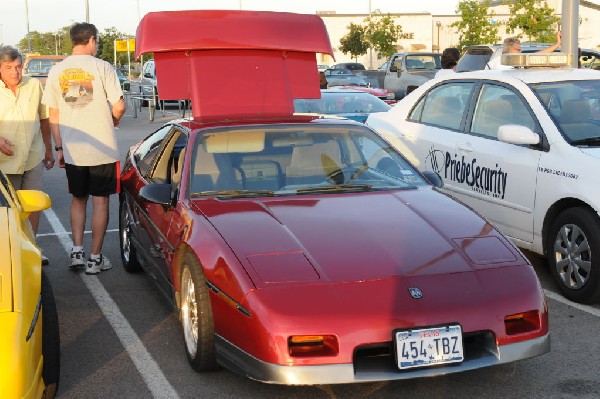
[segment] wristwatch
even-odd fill
[[[62,151],[63,149],[63,147],[61,146],[55,146],[55,151]]]

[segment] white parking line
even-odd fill
[[[60,233],[59,232],[47,233],[36,234],[36,237],[55,236],[63,235],[66,236],[70,236],[72,233],[65,230],[64,232]],[[120,230],[116,229],[107,229],[106,232],[117,232]],[[91,231],[84,231],[84,234],[91,234]],[[69,250],[70,252],[70,247]]]
[[[590,306],[577,303],[571,301],[567,299],[561,295],[546,289],[544,289],[544,292],[547,297],[567,305],[587,313],[600,318],[600,309],[595,308]]]
[[[80,276],[118,337],[152,394],[153,398],[179,398],[178,394],[166,378],[158,365],[154,360],[119,309],[117,305],[96,276],[89,276],[81,273]],[[45,210],[44,214],[66,252],[70,253],[72,246],[72,240],[52,208]]]

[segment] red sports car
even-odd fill
[[[146,270],[179,311],[188,359],[195,370],[204,371],[220,365],[258,381],[286,384],[327,384],[400,379],[447,374],[524,359],[546,353],[550,348],[546,302],[534,270],[519,250],[477,214],[437,191],[438,175],[422,175],[386,141],[365,125],[347,120],[293,114],[293,104],[265,98],[264,90],[252,101],[226,109],[237,117],[223,117],[223,109],[204,104],[198,108],[203,93],[192,93],[194,118],[166,124],[129,150],[122,174],[122,192],[120,196],[120,233],[123,265],[127,271]],[[256,32],[261,29],[244,30],[244,22],[276,30],[277,35],[265,31],[261,43],[303,29],[309,32],[318,26],[317,16],[236,11],[147,13],[137,34],[142,51],[153,51],[159,63],[161,49],[176,48],[192,64],[194,54],[175,43],[150,45],[142,40],[144,29],[170,21],[201,19],[197,29]],[[320,95],[314,57],[295,53],[301,46],[287,43],[294,51],[286,50],[285,57],[267,57],[284,83],[291,66],[303,80],[303,85],[287,85],[289,98]],[[273,85],[273,75],[255,75],[250,84]],[[231,38],[215,34],[215,46],[233,42]],[[191,32],[176,28],[173,34],[193,41]],[[228,57],[228,51],[209,51],[201,56]],[[182,66],[189,70],[213,63]],[[255,106],[255,115],[248,115],[248,106]],[[261,70],[253,64],[248,73]]]

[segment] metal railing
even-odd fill
[[[154,121],[156,110],[160,110],[163,117],[165,116],[165,108],[166,102],[158,99],[156,87],[152,85],[138,85],[138,91],[134,93],[133,86],[130,91],[129,95],[125,94],[129,99],[134,111],[134,118],[137,118],[138,111],[141,114],[142,107],[147,105],[148,107],[149,121]],[[184,119],[186,112],[189,108],[190,102],[185,100],[176,100],[178,107],[178,113]]]

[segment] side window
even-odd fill
[[[469,132],[491,138],[497,138],[498,128],[503,125],[510,124],[514,124],[526,126],[533,130],[535,129],[535,122],[526,105],[514,92],[504,87],[489,84],[485,84],[482,88],[475,109],[471,128]]]
[[[438,126],[454,130],[459,130],[469,96],[474,84],[470,82],[452,82],[450,83],[437,86],[429,92],[413,110],[409,116],[409,120]]]
[[[156,161],[149,177],[154,183],[171,183],[175,187],[179,184],[181,177],[181,172],[183,168],[183,150],[187,143],[187,136],[178,129],[173,129],[172,134],[165,140],[165,144],[162,151]]]
[[[134,154],[134,158],[137,162],[137,166],[141,174],[145,176],[148,172],[153,161],[160,148],[163,141],[171,129],[171,126],[167,125],[151,135],[140,145]]]

